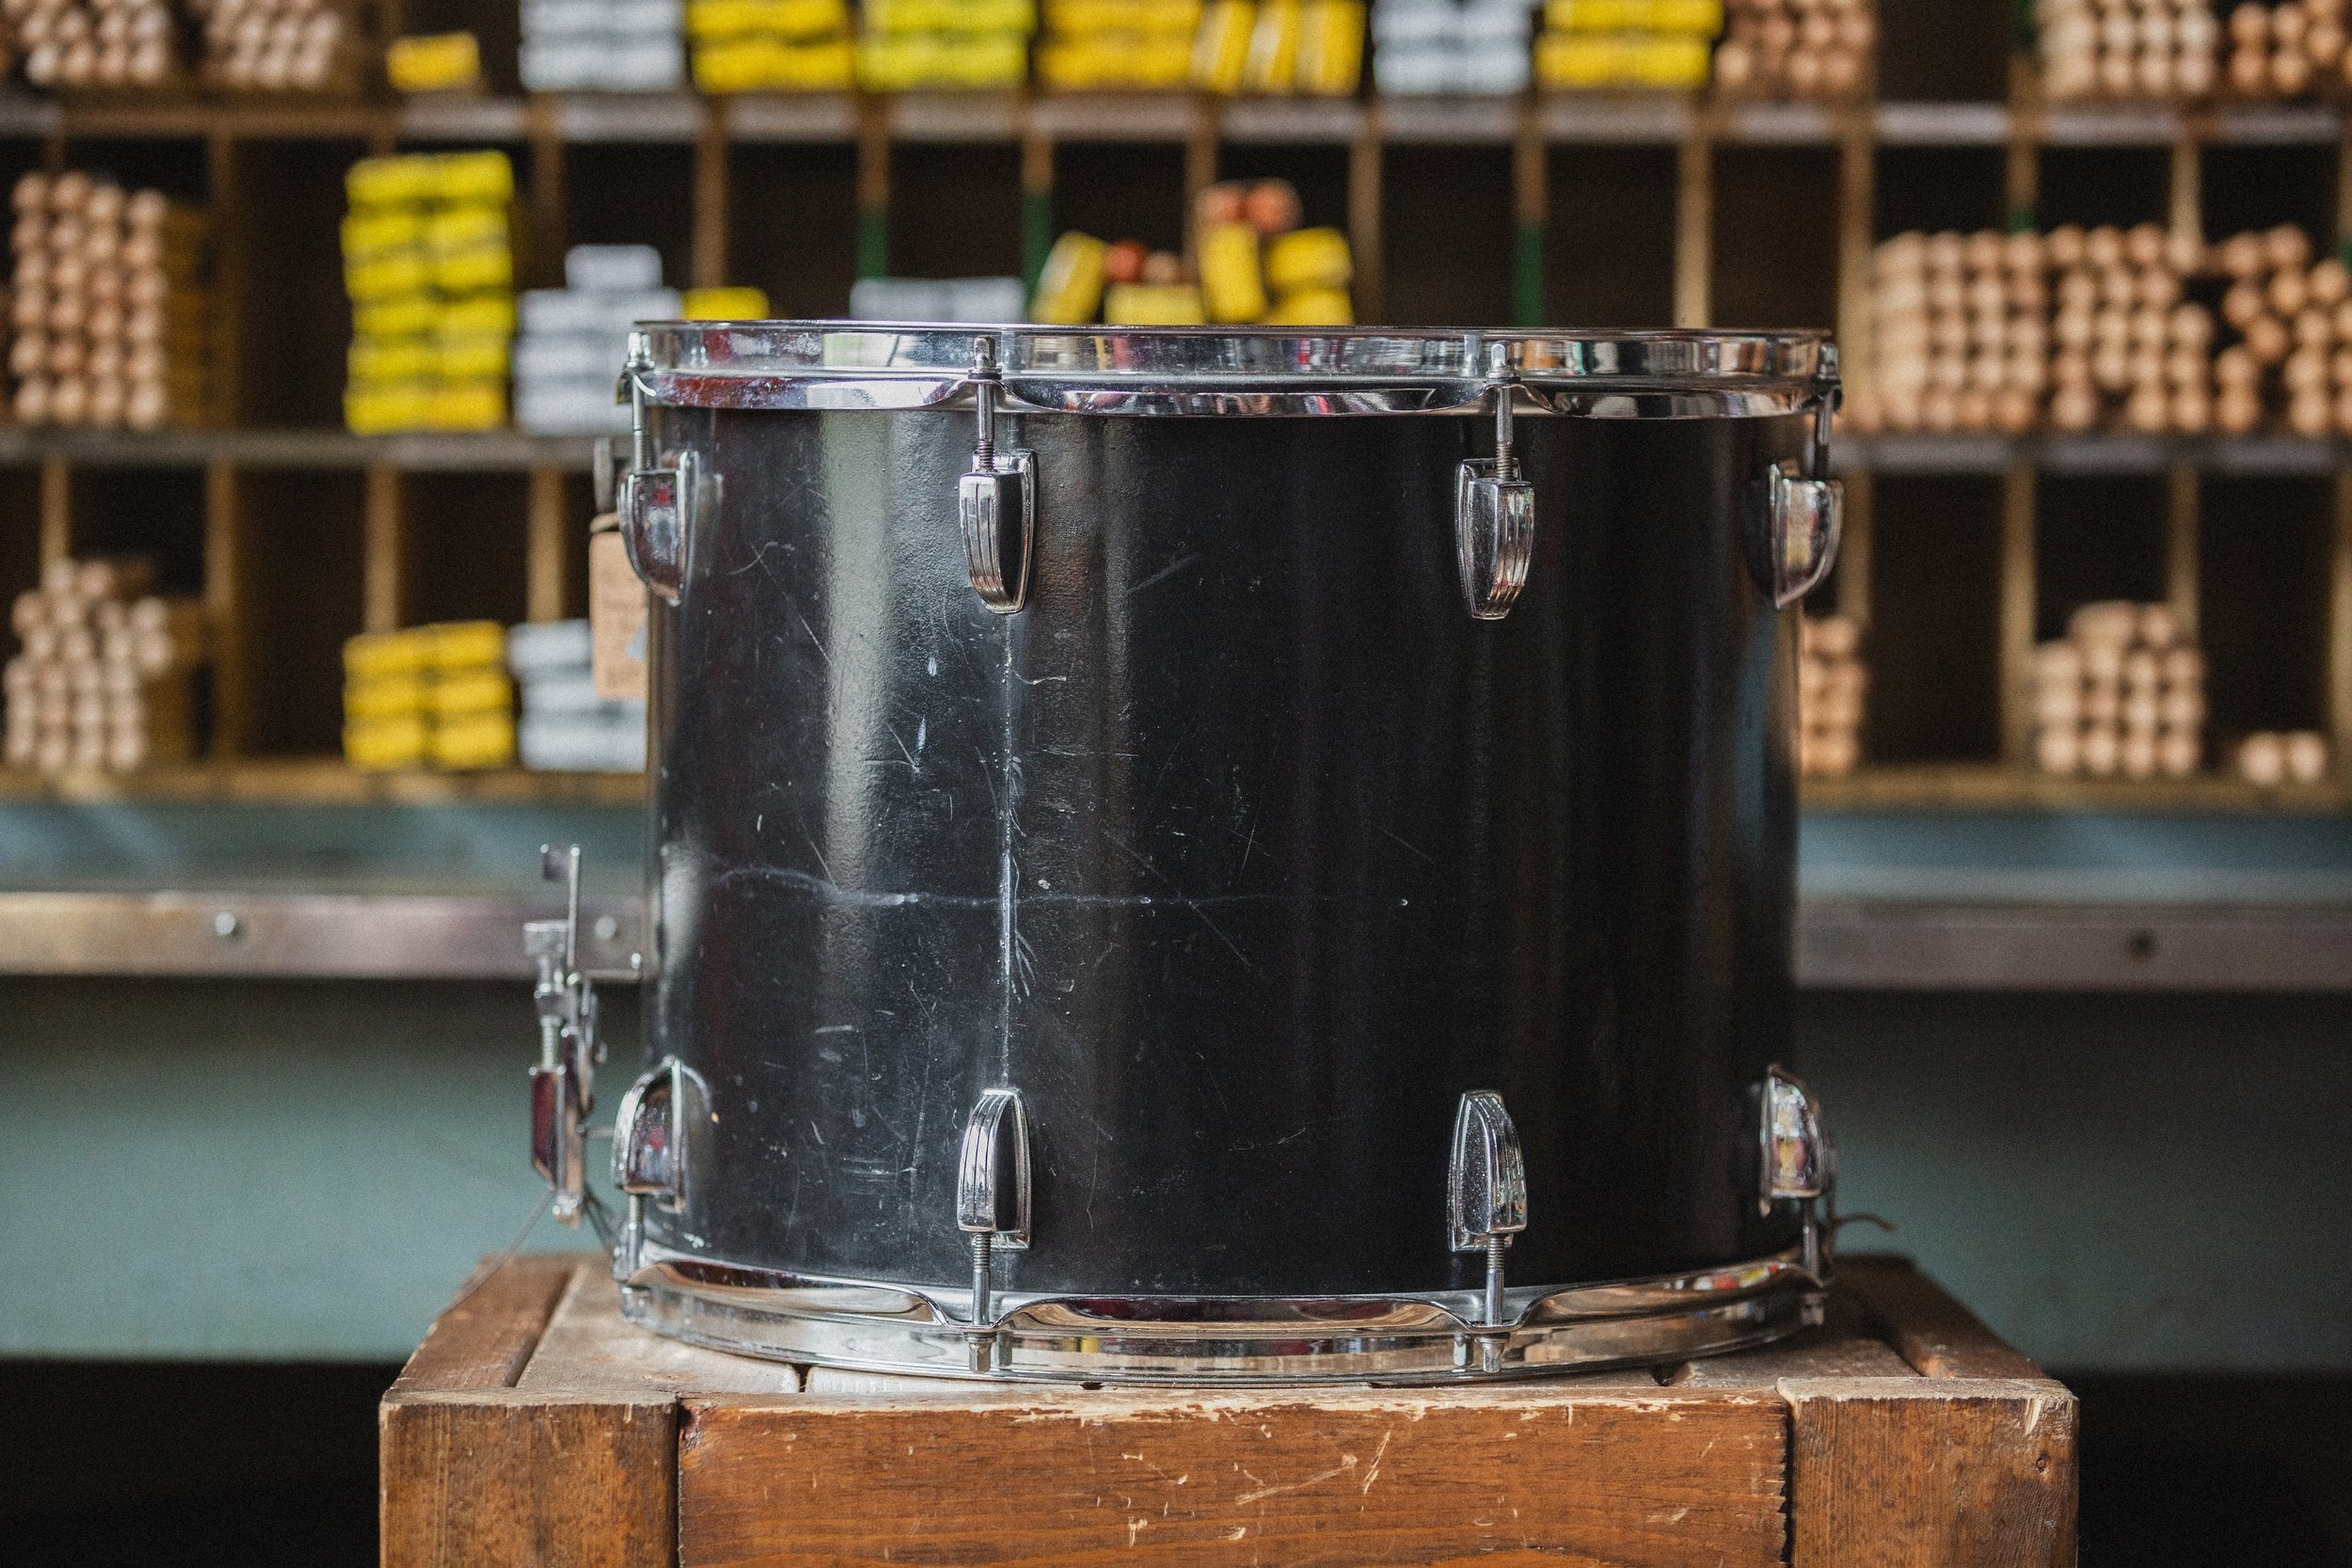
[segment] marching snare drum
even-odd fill
[[[648,325],[632,339],[635,460],[620,489],[623,535],[653,595],[648,1070],[621,1104],[612,1157],[629,1209],[614,1251],[629,1316],[681,1338],[795,1361],[959,1375],[1101,1380],[1462,1379],[1675,1357],[1760,1342],[1819,1316],[1829,1155],[1804,1087],[1777,1068],[1790,1042],[1795,602],[1828,568],[1839,501],[1824,462],[1836,354],[1817,334],[1172,330],[750,323]],[[538,1163],[576,1202],[588,1065],[572,967],[543,936],[550,1041],[536,1083]]]

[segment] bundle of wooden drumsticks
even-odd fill
[[[53,774],[74,770],[130,772],[151,762],[185,760],[195,754],[199,673],[208,654],[204,617],[198,600],[153,594],[151,568],[141,560],[57,560],[45,571],[40,588],[20,594],[11,606],[11,623],[23,647],[5,666],[7,765]]]
[[[1874,259],[1870,375],[1844,416],[1852,430],[2026,433],[2035,430],[2248,435],[2274,420],[2297,436],[2352,434],[2352,272],[2333,257],[2315,261],[2309,235],[2290,225],[2207,245],[2146,223],[2132,229],[2063,227],[2042,233],[1901,234],[1880,245]]]
[[[15,418],[24,424],[151,427],[199,422],[206,412],[205,304],[201,283],[205,230],[201,214],[172,202],[157,190],[128,191],[103,178],[71,170],[52,177],[32,172],[17,180],[12,196],[9,367]]]

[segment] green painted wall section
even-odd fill
[[[503,1249],[530,1213],[537,1189],[527,1164],[527,1073],[536,1038],[527,987],[496,985],[374,986],[5,980],[0,995],[0,1355],[401,1359],[477,1258]],[[616,1048],[602,1102],[610,1107],[632,1074],[628,1051]],[[533,1244],[576,1247],[581,1235],[542,1221]]]
[[[535,1201],[525,1156],[525,1073],[535,1041],[522,986],[1,982],[0,994],[0,1355],[383,1359],[404,1355],[476,1259],[504,1246]],[[1859,1242],[1914,1252],[2016,1342],[2050,1363],[2075,1368],[2352,1368],[2352,999],[2067,999],[1814,996],[1804,1000],[1798,1064],[1824,1097],[1841,1144],[1849,1206],[1893,1215],[1901,1232]],[[636,1053],[616,1038],[602,1103],[614,1101]],[[580,1236],[542,1221],[534,1245],[580,1245]],[[632,1028],[625,992],[615,994],[616,1036]]]

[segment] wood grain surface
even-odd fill
[[[2075,1401],[1901,1259],[1846,1259],[1823,1326],[1743,1354],[1504,1386],[1434,1389],[1086,1390],[818,1372],[685,1346],[627,1324],[602,1258],[516,1259],[445,1314],[383,1404],[383,1561],[388,1567],[868,1568],[880,1564],[1235,1564],[1634,1568],[1795,1563],[1803,1568],[2074,1568],[2076,1500]]]
[[[483,1280],[479,1270],[453,1305],[442,1312],[389,1392],[395,1396],[417,1390],[442,1392],[511,1386],[532,1354],[555,1307],[580,1264],[576,1255],[517,1255]]]
[[[680,1452],[680,1562],[694,1568],[909,1563],[1111,1563],[1342,1565],[1540,1562],[1549,1565],[1778,1564],[1784,1561],[1785,1407],[1771,1395],[1579,1390],[1567,1384],[1540,1389],[1168,1395],[1049,1393],[977,1407],[893,1400],[691,1400]]]
[[[1920,1374],[1932,1378],[2042,1379],[2043,1373],[2031,1359],[2005,1343],[1962,1305],[1905,1259],[1867,1256],[1840,1263],[1837,1291],[1866,1312],[1876,1331]]]
[[[2069,1568],[2075,1562],[2075,1401],[2062,1386],[2046,1380],[1872,1379],[1786,1379],[1780,1386],[1791,1415],[1791,1563],[1803,1568]]]

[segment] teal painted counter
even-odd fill
[[[535,1046],[527,994],[510,985],[167,982],[0,979],[0,1355],[393,1359],[404,1355],[475,1259],[505,1245],[537,1197],[525,1165],[525,1069]],[[2037,1357],[2072,1368],[2352,1368],[2352,1000],[1814,996],[1804,1000],[1799,1062],[1829,1103],[1850,1204],[1898,1219],[1895,1238],[1859,1231],[1862,1244],[1909,1250]],[[580,1236],[542,1221],[534,1245],[579,1246]],[[630,1048],[616,1042],[612,1078],[625,1079]]]

